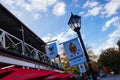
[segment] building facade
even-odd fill
[[[42,69],[55,70],[53,71],[63,72],[61,66],[54,62],[49,58],[47,56],[45,52],[45,45],[47,44],[34,33],[24,24],[9,11],[0,3],[0,68],[2,68],[8,66],[24,67],[28,67]]]

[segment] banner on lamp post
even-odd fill
[[[77,66],[79,67],[81,73],[85,73],[86,71],[86,69],[84,63],[81,64]]]
[[[66,53],[69,63],[71,67],[82,63],[86,62],[86,59],[81,47],[79,42],[78,39],[79,38],[75,38],[73,39],[63,43],[65,51],[66,51]]]
[[[47,56],[50,58],[52,58],[52,59],[57,57],[58,54],[56,53],[58,53],[56,43],[52,43],[45,46]]]

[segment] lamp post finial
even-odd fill
[[[73,13],[71,11],[71,16],[73,16]]]

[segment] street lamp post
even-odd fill
[[[97,79],[93,71],[90,60],[87,53],[86,48],[85,49],[84,43],[81,36],[80,32],[81,24],[81,17],[77,15],[73,15],[71,12],[71,16],[69,20],[68,24],[72,30],[76,32],[81,43],[81,45],[83,49],[87,62],[91,73],[93,78],[93,80],[97,80]]]

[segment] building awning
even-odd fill
[[[69,76],[66,76],[66,74],[60,73],[56,73],[50,76],[45,78],[44,80],[59,80],[57,79],[61,80],[60,79],[62,80],[64,76],[64,79],[69,80]]]
[[[6,69],[0,69],[0,79],[12,73],[13,71],[14,73],[14,70]]]
[[[2,75],[1,80],[37,80],[35,79],[40,80],[57,80],[55,79],[60,80],[65,80],[74,79],[75,78],[74,75],[70,74],[66,74],[58,72],[56,72],[48,70],[44,70],[40,69],[41,70],[35,69],[29,68],[31,69],[23,68],[17,68],[11,67],[13,68],[8,68],[3,70],[1,69],[0,68],[0,72],[3,72],[3,74],[9,72],[10,71],[12,72],[7,75],[5,75],[0,74],[0,77]]]
[[[7,68],[9,69],[4,69],[8,71],[8,70],[11,71],[15,71],[13,72],[12,72],[9,74],[1,78],[3,80],[24,80],[29,79],[30,80],[31,79],[32,80],[36,78],[43,79],[45,77],[47,77],[53,74],[54,74],[54,72],[45,70],[29,69],[19,68]]]
[[[34,33],[24,24],[10,12],[0,3],[0,28],[11,34],[16,37],[22,40],[22,36],[21,25],[23,28],[24,32],[24,36],[25,42],[39,50],[45,52],[44,48],[46,43],[41,39]]]
[[[56,73],[52,75],[45,78],[43,79],[46,80],[74,80],[75,76],[72,74],[68,74],[56,72]]]

